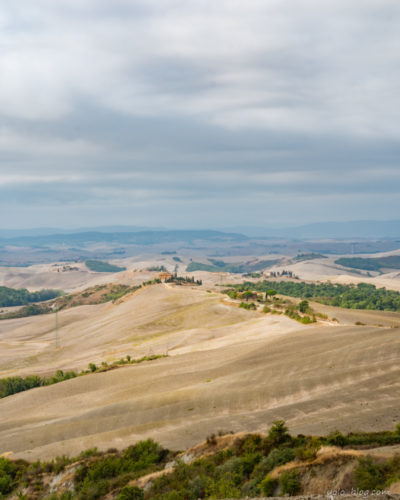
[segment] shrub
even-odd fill
[[[0,499],[4,495],[9,494],[13,489],[15,485],[15,479],[18,471],[18,467],[15,463],[8,460],[0,457]]]
[[[321,447],[321,442],[317,439],[313,438],[309,440],[308,440],[304,445],[296,449],[296,457],[300,460],[311,460],[316,458],[318,452]]]
[[[375,489],[383,489],[385,484],[385,477],[383,467],[376,462],[370,457],[359,458],[359,463],[355,471],[355,477],[358,488],[370,490]]]
[[[278,480],[273,478],[269,476],[266,476],[264,480],[260,483],[260,488],[263,494],[268,497],[273,496],[276,489],[278,485]]]
[[[128,447],[121,455],[103,456],[88,464],[84,464],[77,469],[75,477],[75,483],[76,489],[79,493],[79,498],[85,499],[92,499],[99,498],[105,495],[118,483],[118,487],[124,486],[131,477],[130,475],[149,470],[154,470],[154,466],[164,459],[169,451],[163,449],[156,443],[150,439],[140,442],[133,446]]]
[[[390,486],[391,483],[396,482],[400,479],[400,457],[397,455],[386,461],[380,461],[374,460],[370,457],[364,457],[359,459],[359,463],[355,471],[355,477],[357,485],[360,489],[370,490],[377,489],[383,490],[386,487]]]
[[[100,454],[98,448],[96,447],[92,447],[81,452],[79,456],[79,458],[87,458],[99,455]]]
[[[224,463],[215,468],[215,473],[217,477],[221,477],[227,474],[233,475],[236,474],[240,473],[241,469],[242,461],[243,460],[239,457],[234,456],[229,459]]]
[[[232,477],[228,474],[216,481],[213,481],[207,488],[206,493],[207,497],[224,499],[227,498],[231,499],[234,498],[241,498],[241,492],[235,483]]]
[[[135,486],[125,486],[119,493],[116,498],[116,500],[142,500],[144,497],[144,491],[141,489]]]
[[[299,318],[298,321],[299,321],[303,324],[309,324],[317,322],[314,316],[312,317],[306,315],[304,316]]]
[[[292,496],[300,492],[301,488],[301,485],[298,472],[297,470],[292,470],[283,473],[280,477],[279,480],[281,487],[283,495],[288,494]]]
[[[241,308],[248,310],[256,310],[256,304],[255,306],[254,302],[247,303],[245,302],[241,302],[239,306]]]
[[[336,430],[329,434],[326,439],[328,444],[335,446],[343,447],[347,444],[347,440],[346,438],[340,431]]]
[[[250,481],[246,484],[244,489],[246,494],[250,496],[260,496],[261,492],[261,483],[272,470],[276,467],[284,464],[293,460],[295,456],[293,449],[285,447],[283,448],[275,448],[255,466],[251,475]]]
[[[265,459],[264,465],[269,469],[268,472],[272,470],[276,467],[284,464],[291,461],[295,459],[295,453],[293,449],[289,448],[281,448],[277,449],[273,449]]]
[[[214,433],[206,437],[206,443],[212,445],[216,445],[217,442],[215,434]]]
[[[303,300],[299,303],[298,307],[300,312],[303,313],[307,313],[310,311],[309,302],[307,300]]]

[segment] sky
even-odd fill
[[[119,0],[1,0],[0,15],[0,228],[101,226],[114,224],[189,228],[286,225],[328,220],[399,219],[400,199],[400,6],[399,0]]]

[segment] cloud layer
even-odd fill
[[[0,202],[3,227],[58,224],[62,226],[118,223],[185,227],[313,221],[327,219],[396,218],[400,207],[400,92],[400,3],[396,0],[322,0],[183,1],[179,0],[37,0],[5,1],[0,8]]]

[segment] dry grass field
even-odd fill
[[[0,400],[0,453],[10,451],[16,456],[31,458],[77,453],[83,449],[94,446],[122,448],[149,435],[168,447],[184,449],[219,431],[266,431],[274,419],[284,418],[293,432],[325,434],[337,428],[343,431],[388,429],[400,420],[400,370],[398,362],[400,350],[400,314],[334,310],[341,323],[304,326],[283,316],[273,316],[240,309],[228,303],[223,296],[203,289],[157,285],[140,290],[116,303],[77,307],[59,313],[61,348],[54,348],[54,315],[4,321],[0,322],[0,376],[53,373],[57,369],[83,369],[90,362],[113,361],[128,354],[134,357],[150,354],[170,354],[166,358],[96,374],[91,374],[54,385],[35,389]],[[355,327],[356,320],[367,324]]]

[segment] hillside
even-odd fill
[[[59,313],[60,348],[54,348],[54,317],[46,316],[0,322],[0,377],[11,375],[52,374],[58,369],[82,369],[92,362],[110,361],[129,355],[136,358],[148,354],[169,354],[166,358],[103,373],[97,373],[13,395],[0,400],[3,427],[0,431],[0,449],[13,452],[15,457],[48,458],[58,454],[78,454],[83,447],[120,448],[145,437],[152,437],[166,447],[182,449],[221,429],[237,431],[265,431],[274,419],[285,418],[294,432],[322,434],[338,428],[344,431],[386,429],[399,420],[398,399],[400,395],[398,357],[400,342],[398,331],[400,316],[394,313],[378,313],[351,311],[341,324],[303,326],[287,317],[266,315],[237,308],[224,296],[198,289],[158,285],[137,291],[115,303],[76,307]],[[387,316],[390,327],[374,326]],[[355,327],[357,319],[368,325]]]
[[[181,452],[168,450],[152,440],[143,440],[122,450],[112,448],[103,453],[96,448],[84,450],[75,457],[58,456],[55,460],[31,463],[21,460],[14,461],[9,455],[0,458],[0,495],[11,493],[12,498],[79,500],[111,499],[120,500],[163,500],[172,498],[193,499],[218,499],[268,496],[320,495],[324,498],[341,492],[340,497],[345,498],[368,489],[368,497],[377,498],[385,494],[386,498],[400,498],[400,462],[398,454],[400,439],[399,426],[395,430],[376,433],[357,433],[345,435],[337,432],[324,436],[291,435],[284,421],[275,421],[266,434],[235,433],[211,435],[204,441]]]

